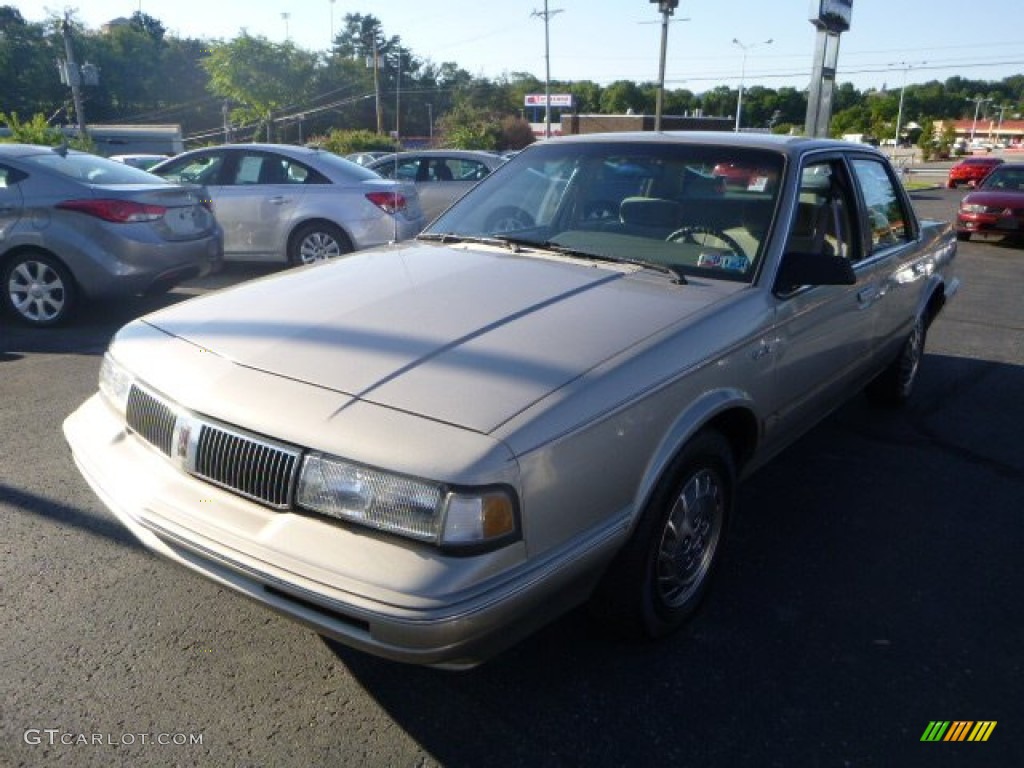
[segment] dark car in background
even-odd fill
[[[1024,237],[1024,163],[1005,163],[999,165],[984,178],[975,190],[967,194],[962,200],[958,211],[956,224],[957,236],[963,240],[970,239],[972,234],[1008,236],[1018,239]]]
[[[67,320],[80,300],[166,291],[178,283],[218,269],[222,258],[222,233],[212,213],[208,193],[201,186],[170,183],[137,168],[81,151],[23,144],[0,144],[0,302],[11,315],[33,326],[51,326]]]
[[[986,156],[972,156],[964,158],[951,167],[949,173],[947,181],[947,188],[953,189],[962,184],[978,184],[995,167],[1005,162],[1002,158]]]

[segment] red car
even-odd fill
[[[974,233],[1024,237],[1024,163],[1003,163],[990,172],[975,190],[967,194],[961,202],[956,221],[957,237],[966,241]]]
[[[1004,162],[1001,158],[986,156],[973,156],[962,159],[950,169],[946,187],[952,189],[963,183],[976,184],[986,177],[991,170]]]
[[[768,191],[777,178],[776,171],[733,162],[715,164],[712,172],[713,176],[721,178],[726,186],[733,189],[742,189],[750,191]]]

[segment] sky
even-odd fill
[[[545,0],[159,0],[81,0],[60,5],[43,0],[0,0],[0,5],[14,5],[28,21],[40,21],[71,8],[88,28],[97,29],[112,18],[127,17],[139,10],[160,20],[172,35],[226,41],[245,31],[279,42],[288,39],[310,51],[326,50],[347,13],[377,16],[387,37],[399,36],[418,58],[439,64],[451,61],[473,74],[493,79],[521,71],[544,80],[546,59],[552,81],[590,80],[605,85],[616,80],[657,81],[662,29],[657,3],[649,0],[547,0],[548,53],[545,57]],[[969,79],[996,80],[1024,72],[1024,23],[999,24],[999,12],[974,17],[963,0],[855,0],[850,30],[841,36],[837,80],[864,90],[946,79],[957,74]],[[727,85],[807,88],[813,63],[816,32],[810,21],[812,0],[681,0],[669,26],[665,81],[667,89],[685,88],[697,93]]]

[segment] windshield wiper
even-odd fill
[[[425,241],[438,242],[445,244],[472,243],[476,244],[489,245],[509,249],[515,252],[519,252],[518,243],[505,238],[482,236],[475,236],[459,235],[452,233],[422,233],[417,236],[417,239]]]
[[[539,248],[575,258],[612,263],[624,263],[649,269],[670,275],[676,284],[688,284],[684,274],[678,269],[661,263],[628,257],[589,252],[563,245],[555,241],[535,241],[499,235],[492,239],[503,240],[515,245]]]

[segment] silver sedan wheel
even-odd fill
[[[722,534],[726,503],[720,479],[715,472],[707,468],[701,468],[687,479],[679,493],[665,523],[658,548],[655,566],[656,587],[662,601],[668,608],[678,608],[687,604],[700,589],[709,573]]]
[[[345,232],[331,222],[309,222],[296,230],[289,240],[288,251],[288,261],[294,265],[307,265],[317,263],[352,252],[353,248]]]
[[[7,294],[10,306],[14,312],[27,322],[38,325],[46,325],[55,323],[66,313],[70,299],[70,290],[65,277],[53,266],[46,261],[27,257],[13,266],[9,273],[7,284]]]
[[[338,241],[328,233],[323,231],[310,232],[299,244],[299,261],[304,264],[311,264],[341,255],[343,251]]]

